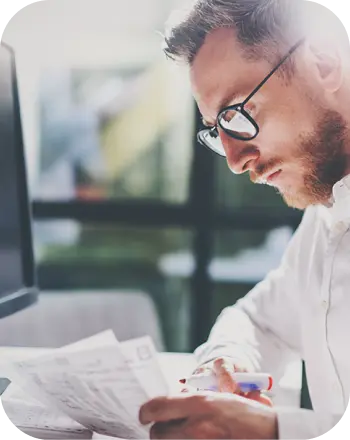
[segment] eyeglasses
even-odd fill
[[[204,129],[198,132],[197,136],[198,142],[221,156],[226,157],[226,154],[218,132],[218,126],[228,135],[236,140],[249,141],[255,138],[259,132],[259,127],[257,123],[244,107],[248,102],[261,88],[268,80],[291,55],[303,42],[305,39],[301,39],[295,44],[274,68],[249,95],[243,102],[225,107],[218,113],[216,124],[214,127]]]

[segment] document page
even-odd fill
[[[169,394],[169,388],[159,363],[158,358],[158,354],[152,340],[148,335],[144,337],[123,342],[120,344],[122,352],[126,359],[128,364],[133,371],[145,390],[149,398],[160,396],[164,396]]]
[[[45,396],[46,401],[49,401],[70,417],[87,427],[101,434],[129,438],[138,438],[145,435],[143,427],[137,423],[138,408],[147,400],[147,396],[117,347],[100,349],[75,353],[61,353],[37,365],[33,362],[24,362],[17,365],[18,369],[28,382],[32,382]]]
[[[150,338],[146,337],[121,343],[117,341],[113,334],[108,332],[54,351],[42,357],[14,363],[13,368],[14,376],[18,377],[25,386],[26,391],[49,408],[56,408],[72,419],[91,430],[104,435],[125,438],[145,438],[149,436],[149,430],[138,422],[139,407],[152,397],[168,394],[168,387],[158,363],[157,354]]]
[[[118,346],[119,343],[112,330],[108,330],[58,349],[53,349],[44,355],[27,358],[27,356],[23,362],[7,362],[6,365],[2,364],[2,373],[29,395],[49,407],[53,405],[52,401],[47,396],[40,385],[35,382],[35,378],[31,378],[27,374],[30,370],[38,368],[39,366],[51,361],[60,353],[77,353],[80,351],[89,349],[92,350],[104,346]]]
[[[10,384],[5,391],[1,397],[1,401],[13,401],[13,400],[21,402],[27,404],[38,405],[42,406],[42,403],[36,399],[24,392],[20,387],[13,383],[10,383]]]
[[[9,401],[3,400],[2,402],[5,412],[14,425],[27,434],[36,437],[44,439],[92,439],[92,432],[68,417],[58,411],[49,410],[44,407],[39,405],[27,404],[17,401]]]

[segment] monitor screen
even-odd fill
[[[13,313],[25,307],[35,301],[36,294],[31,229],[31,219],[29,206],[23,144],[14,55],[11,49],[2,43],[0,49],[0,318]]]

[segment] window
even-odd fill
[[[121,199],[148,199],[179,203],[185,202],[188,194],[187,186],[191,152],[191,134],[193,127],[193,107],[186,81],[172,72],[165,60],[158,60],[147,65],[107,68],[97,66],[93,69],[79,69],[69,68],[63,71],[44,71],[40,83],[39,106],[40,140],[39,177],[34,191],[38,199],[66,199],[92,200]]]
[[[34,211],[36,251],[40,286],[44,291],[53,289],[120,288],[141,289],[151,294],[160,313],[168,350],[190,350],[206,339],[213,319],[221,308],[242,296],[264,273],[249,274],[252,258],[266,250],[276,264],[291,230],[279,227],[295,228],[302,215],[286,208],[278,195],[270,188],[252,185],[247,176],[233,176],[223,159],[218,158],[196,144],[195,135],[200,123],[191,94],[186,69],[167,62],[161,51],[161,40],[156,31],[162,30],[169,13],[181,0],[136,0],[131,4],[122,0],[52,0],[32,4],[14,17],[5,30],[4,39],[16,49],[19,85],[25,143]],[[246,278],[234,279],[232,268],[240,264],[244,266]]]
[[[165,342],[172,350],[185,351],[189,350],[189,280],[177,280],[169,275],[163,262],[167,255],[190,249],[193,241],[192,233],[188,229],[180,228],[147,228],[140,226],[126,226],[109,223],[99,224],[55,220],[57,221],[39,221],[35,222],[36,256],[39,267],[40,286],[44,290],[77,290],[102,289],[118,291],[139,291],[147,293],[152,299],[160,315]]]

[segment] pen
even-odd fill
[[[272,377],[268,374],[264,373],[237,373],[239,372],[231,374],[232,379],[236,382],[242,392],[260,391],[263,390],[267,391],[271,390],[273,385],[273,381]],[[187,385],[201,390],[208,390],[217,391],[217,379],[214,375],[210,374],[196,374],[186,379],[181,381]]]

